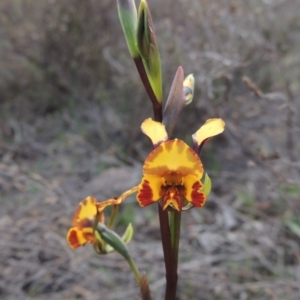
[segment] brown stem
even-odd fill
[[[163,210],[161,206],[158,203],[159,211],[160,229],[163,249],[166,272],[166,287],[165,300],[175,300],[177,287],[177,270],[174,258],[173,253],[171,242],[171,237],[168,216],[168,212]]]
[[[138,58],[134,58],[134,61],[139,74],[147,93],[149,96],[153,106],[154,118],[157,122],[162,122],[162,105],[157,99],[154,93],[150,83],[146,72],[141,57],[136,57]]]

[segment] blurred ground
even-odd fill
[[[151,116],[151,107],[128,53],[118,20],[115,1],[77,0],[1,0],[0,5],[0,163],[0,299],[77,299],[96,300],[139,299],[137,287],[128,267],[117,254],[97,258],[90,246],[73,251],[68,248],[65,239],[73,211],[81,199],[91,194],[101,199],[117,195],[139,182],[142,163],[150,148],[147,140],[141,133],[139,127],[144,118]],[[300,3],[296,0],[164,0],[149,0],[163,63],[164,90],[166,95],[178,65],[182,65],[186,73],[194,73],[197,87],[193,104],[182,112],[177,127],[177,135],[190,143],[190,136],[207,118],[222,117],[226,122],[226,132],[208,143],[202,153],[204,164],[213,181],[213,193],[202,211],[194,209],[184,213],[180,251],[179,284],[178,299],[208,300],[213,299],[278,299],[295,300],[300,298],[300,117]],[[162,299],[164,291],[164,271],[156,208],[140,209],[132,196],[122,207],[116,230],[122,231],[129,222],[134,222],[135,234],[129,249],[135,254],[139,269],[147,271],[154,299]]]

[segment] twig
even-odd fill
[[[265,95],[258,87],[249,77],[245,76],[242,79],[243,83],[244,82],[248,89],[252,91],[256,96],[260,98],[264,98]]]
[[[279,92],[267,93],[263,93],[261,90],[249,77],[245,76],[242,79],[242,80],[245,84],[249,90],[250,90],[259,98],[267,100],[276,100],[287,101],[287,97],[283,94]]]

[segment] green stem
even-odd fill
[[[107,227],[110,228],[111,228],[114,222],[118,212],[119,205],[114,205],[113,211],[110,217]]]
[[[127,258],[126,259],[133,273],[140,288],[140,289],[142,300],[150,300],[152,299],[146,275],[141,276],[132,258],[130,256]]]
[[[180,238],[181,218],[181,212],[175,211],[169,213],[170,221],[170,225],[171,239],[173,254],[174,263],[176,272],[177,272],[178,262],[179,244]]]
[[[139,272],[132,258],[130,256],[127,258],[126,259],[135,277],[138,284],[140,285],[141,279],[140,273]]]

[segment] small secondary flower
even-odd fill
[[[79,246],[83,246],[87,243],[95,244],[96,238],[94,232],[94,227],[96,216],[100,223],[104,223],[105,219],[103,210],[110,205],[117,205],[121,203],[121,199],[111,199],[101,202],[97,202],[96,198],[89,196],[80,202],[77,208],[74,213],[72,221],[72,226],[69,230],[67,234],[67,241],[69,245],[72,249],[78,248]]]

